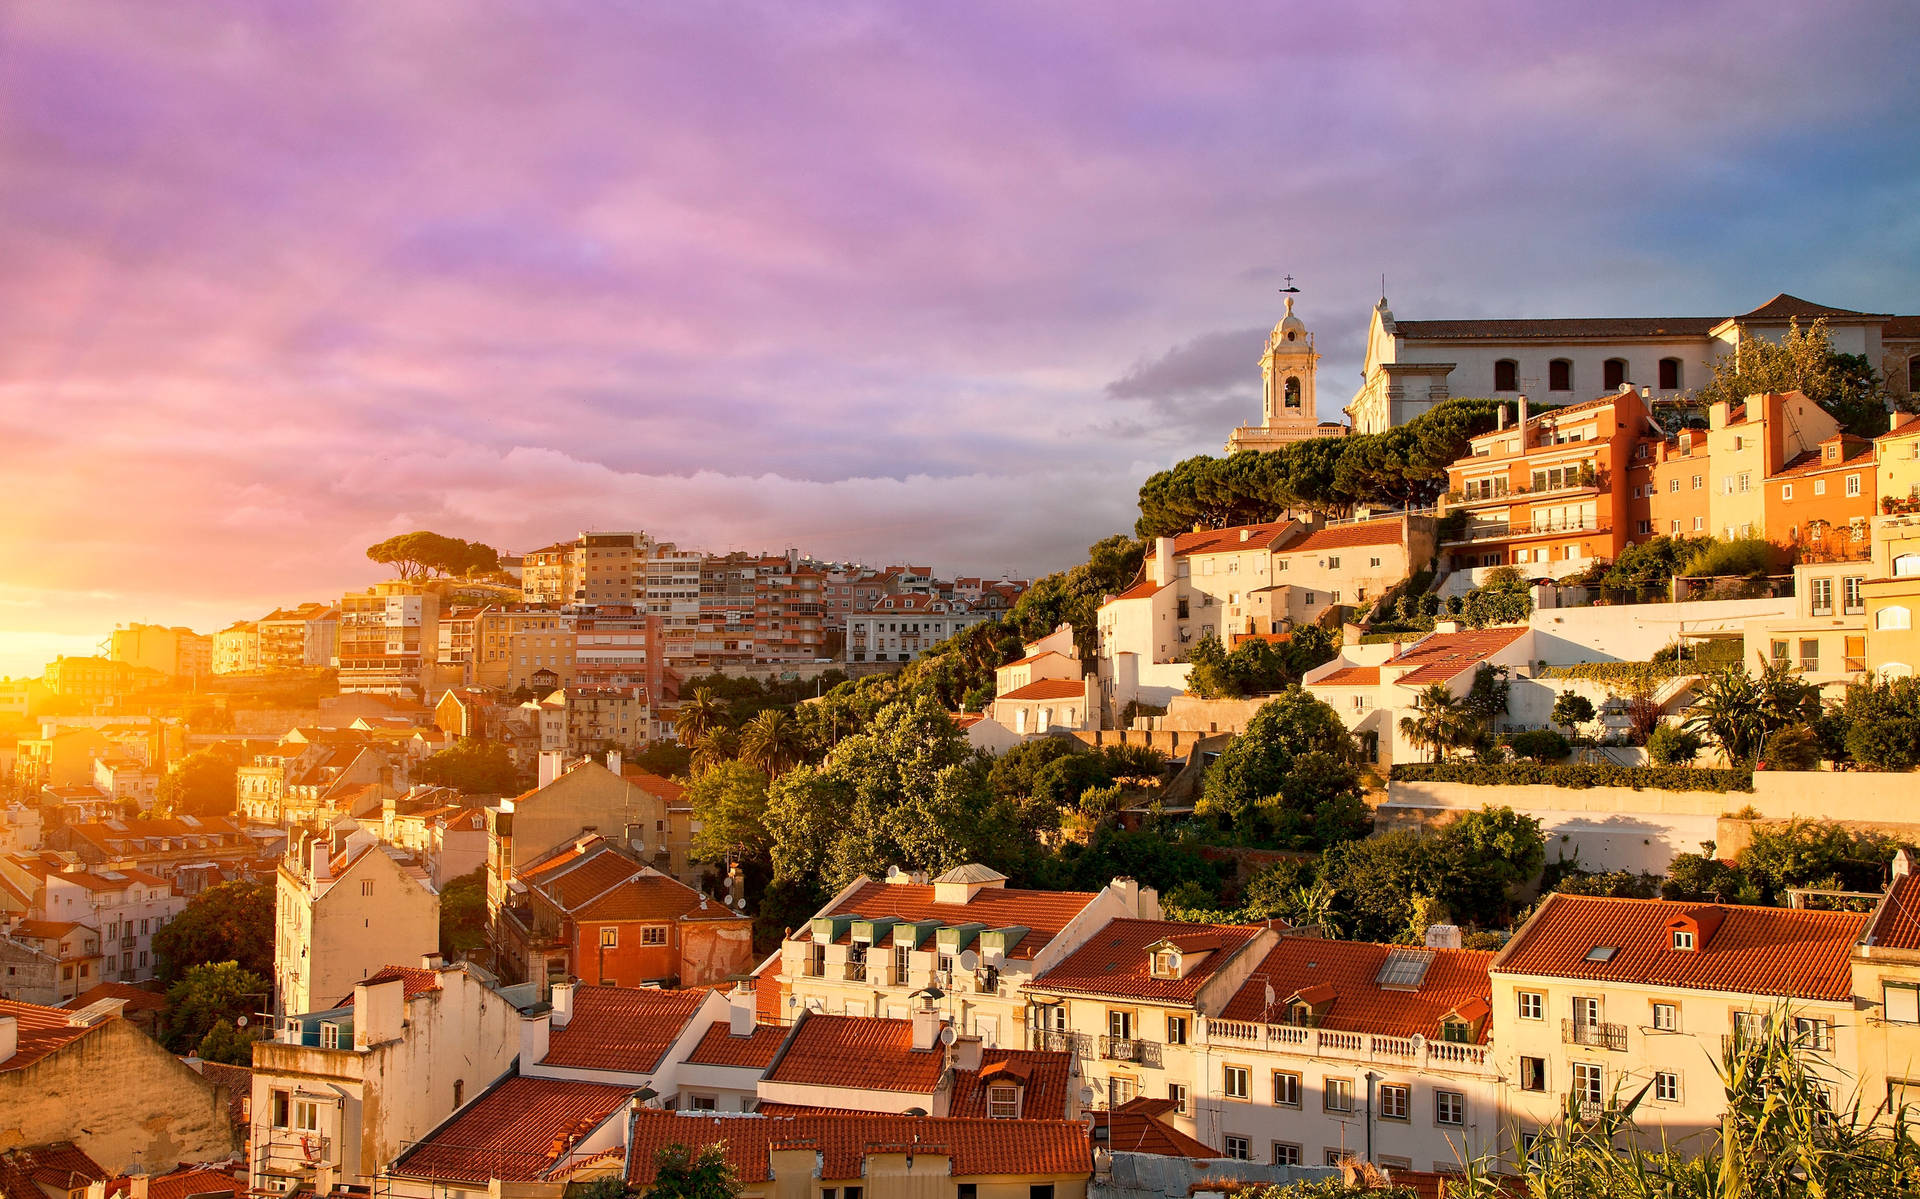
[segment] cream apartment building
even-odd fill
[[[440,899],[422,865],[393,847],[380,844],[366,831],[355,831],[338,850],[322,837],[295,840],[276,872],[275,1004],[278,1012],[295,1013],[326,1010],[383,967],[396,962],[416,962],[438,951]]]

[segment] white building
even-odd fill
[[[921,653],[965,629],[989,620],[990,612],[975,610],[963,600],[916,592],[882,595],[870,610],[847,615],[846,662],[906,662],[918,657]]]
[[[169,881],[130,866],[122,869],[76,870],[48,873],[45,877],[44,919],[80,924],[100,932],[103,981],[144,982],[156,976],[152,945],[154,934],[183,910],[187,899],[175,893]]]
[[[337,850],[323,836],[295,842],[280,863],[276,878],[275,982],[277,1011],[299,1013],[326,1009],[391,962],[419,960],[438,951],[440,898],[423,866],[394,847],[378,844],[372,834],[356,829]]]

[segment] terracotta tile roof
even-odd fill
[[[94,931],[91,927],[72,922],[62,922],[32,919],[26,919],[17,922],[14,927],[14,935],[38,940],[58,940],[82,928]]]
[[[868,1153],[916,1151],[949,1155],[953,1177],[997,1175],[1050,1176],[1091,1176],[1091,1147],[1084,1125],[1062,1121],[961,1119],[884,1115],[834,1114],[750,1117],[661,1112],[643,1109],[635,1123],[628,1167],[628,1183],[645,1189],[654,1179],[658,1151],[676,1143],[696,1149],[719,1144],[739,1178],[750,1185],[772,1179],[770,1151],[775,1148],[811,1148],[819,1155],[818,1177],[823,1181],[858,1181],[864,1177],[864,1162]]]
[[[1841,1000],[1851,995],[1849,954],[1870,917],[1865,913],[1575,896],[1553,893],[1494,960],[1492,969],[1503,974],[1532,974],[1821,1000]],[[1698,948],[1688,953],[1672,949],[1670,928],[1683,917],[1712,928],[1698,936]],[[1591,951],[1604,946],[1615,950],[1605,961],[1588,960]]]
[[[1920,315],[1893,315],[1882,326],[1882,338],[1896,338],[1901,339],[1920,338]]]
[[[1920,415],[1910,416],[1899,425],[1892,428],[1886,433],[1881,434],[1875,439],[1876,441],[1899,437],[1905,437],[1920,433]],[[1910,318],[1920,323],[1920,317]],[[1915,336],[1920,336],[1920,331],[1916,331]]]
[[[1867,448],[1849,457],[1835,461],[1825,461],[1821,450],[1817,449],[1805,451],[1797,455],[1775,474],[1768,476],[1769,480],[1787,477],[1820,473],[1824,471],[1870,467],[1874,464],[1874,453],[1869,443]]]
[[[1283,936],[1221,1011],[1221,1019],[1258,1022],[1282,1020],[1286,1001],[1297,994],[1327,987],[1326,993],[1312,997],[1316,1003],[1331,999],[1319,1026],[1330,1030],[1400,1037],[1420,1035],[1436,1040],[1442,1018],[1473,1003],[1487,1004],[1490,994],[1488,971],[1492,953],[1466,950],[1425,950],[1414,947]],[[1378,981],[1382,968],[1395,952],[1430,954],[1426,971],[1416,990],[1383,988]],[[1274,994],[1274,1007],[1268,1008],[1265,997],[1269,984]]]
[[[985,713],[947,713],[958,729],[964,730],[968,729],[985,719]]]
[[[1741,315],[1736,320],[1762,320],[1815,319],[1822,317],[1843,317],[1876,316],[1884,320],[1887,314],[1870,314],[1817,304],[1786,293],[1780,293],[1760,306]]]
[[[1902,950],[1920,950],[1920,875],[1906,874],[1895,878],[1875,911],[1862,940],[1863,946]]]
[[[997,700],[1017,700],[1022,701],[1079,698],[1084,697],[1086,689],[1083,681],[1064,679],[1046,679],[1036,681],[996,697]]]
[[[1130,1152],[1204,1160],[1217,1159],[1221,1154],[1167,1122],[1164,1117],[1176,1108],[1172,1100],[1138,1096],[1116,1109],[1093,1113],[1095,1141],[1114,1152]]]
[[[1284,546],[1281,552],[1288,553],[1311,552],[1359,546],[1399,544],[1403,541],[1402,521],[1398,518],[1330,526],[1316,531],[1300,542]]]
[[[208,1167],[183,1167],[166,1174],[154,1176],[148,1179],[148,1199],[190,1199],[194,1196],[222,1194],[240,1195],[247,1190],[246,1184],[236,1179],[231,1171]],[[125,1199],[132,1194],[132,1180],[128,1175],[111,1180],[106,1189],[107,1199]]]
[[[1288,534],[1300,527],[1293,521],[1280,521],[1241,526],[1201,530],[1175,535],[1173,548],[1175,556],[1187,556],[1273,547],[1283,542]]]
[[[768,1083],[847,1088],[932,1095],[946,1067],[946,1048],[937,1043],[930,1050],[913,1050],[911,1020],[808,1013],[796,1024],[783,1052],[765,1077]]]
[[[96,1002],[109,999],[125,1001],[124,1012],[165,1011],[168,1005],[165,995],[126,983],[109,981],[97,984],[59,1006],[66,1011],[79,1011]]]
[[[1151,597],[1172,583],[1157,584],[1148,579],[1143,579],[1117,594],[1109,602],[1115,602],[1142,599]]]
[[[683,799],[686,789],[683,785],[669,778],[637,768],[622,765],[621,777],[649,794],[670,804],[676,803]]]
[[[988,1118],[987,1089],[997,1081],[1012,1081],[1022,1087],[1022,1119],[1066,1120],[1070,1096],[1072,1061],[1069,1053],[1002,1049],[983,1050],[980,1070],[955,1070],[948,1111],[949,1117]]]
[[[580,1137],[611,1118],[623,1118],[633,1087],[514,1075],[510,1076],[471,1103],[394,1162],[393,1171],[396,1175],[484,1183],[490,1180],[532,1181],[550,1177]]]
[[[528,885],[576,920],[608,921],[672,921],[706,914],[715,920],[734,916],[717,903],[709,902],[702,893],[602,843],[581,854],[541,866],[520,876]]]
[[[870,882],[857,888],[836,906],[831,914],[870,917],[892,916],[905,921],[935,920],[950,928],[974,922],[992,928],[1026,927],[1030,932],[1008,951],[1009,959],[1031,959],[1095,898],[1095,893],[987,887],[977,891],[971,901],[961,904],[935,902],[935,887],[924,884],[897,884]],[[851,940],[851,929],[839,939],[843,943]]]
[[[1399,685],[1415,687],[1447,682],[1513,643],[1530,630],[1526,625],[1432,634],[1387,662],[1388,666],[1413,666],[1418,667],[1396,680]]]
[[[1029,664],[1051,656],[1067,657],[1053,650],[1046,650],[1036,653],[1032,653],[1012,661],[1003,664],[998,669]]]
[[[712,1023],[687,1059],[690,1064],[751,1068],[764,1071],[785,1041],[788,1033],[788,1028],[769,1024],[756,1024],[751,1035],[737,1038],[730,1033],[730,1021],[720,1020]]]
[[[1211,925],[1117,918],[1033,983],[1035,990],[1124,998],[1179,1005],[1191,1004],[1200,987],[1261,932],[1261,925]],[[1149,947],[1169,940],[1188,952],[1206,955],[1190,965],[1183,979],[1154,978],[1149,969]]]
[[[368,985],[386,982],[397,978],[403,980],[403,997],[409,999],[421,994],[440,989],[439,971],[427,968],[388,965],[370,975],[363,982]],[[356,992],[350,991],[333,1006],[340,1007],[352,1006]]]
[[[229,1091],[229,1117],[233,1127],[242,1128],[248,1125],[252,1082],[252,1072],[251,1067],[199,1061],[196,1068],[202,1076],[214,1084],[226,1086]]]
[[[60,1009],[0,999],[0,1016],[11,1016],[17,1020],[18,1045],[15,1054],[0,1064],[0,1072],[23,1068],[79,1039],[95,1029],[103,1026],[104,1022],[83,1026],[75,1026],[69,1022],[70,1012]]]
[[[1348,666],[1339,669],[1315,681],[1314,686],[1327,685],[1378,685],[1380,681],[1380,669],[1376,666]]]
[[[1395,320],[1393,335],[1412,340],[1461,339],[1514,340],[1549,339],[1557,340],[1602,337],[1706,336],[1724,318],[1710,317],[1586,318]]]
[[[601,987],[575,987],[572,1016],[566,1026],[550,1031],[548,1051],[540,1064],[555,1067],[645,1073],[655,1070],[670,1047],[682,1034],[709,993],[705,990],[674,990]]]
[[[61,1194],[82,1189],[90,1182],[105,1182],[110,1176],[106,1170],[72,1142],[60,1141],[41,1145],[17,1147],[0,1154],[0,1199],[47,1199],[47,1188]]]

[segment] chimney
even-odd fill
[[[1117,876],[1111,880],[1110,889],[1124,904],[1128,918],[1138,918],[1138,907],[1140,891],[1140,884],[1134,879],[1124,876]]]
[[[1523,393],[1517,397],[1517,425],[1521,434],[1521,448],[1523,452],[1528,449],[1526,432],[1528,421],[1529,403],[1527,395]]]
[[[1896,409],[1889,414],[1890,431],[1900,428],[1908,414]]]
[[[1913,851],[1906,847],[1901,847],[1896,853],[1892,861],[1891,868],[1892,877],[1898,878],[1914,873],[1915,859]]]
[[[617,776],[621,773],[622,765],[622,753],[617,750],[609,750],[606,754],[606,766],[609,771]]]
[[[1503,403],[1497,406],[1496,417],[1496,431],[1501,431],[1506,428],[1507,416],[1506,405]]]
[[[519,1032],[519,1065],[523,1073],[532,1065],[544,1059],[548,1052],[550,1033],[549,1013],[540,1013],[536,1015],[522,1017]]]
[[[565,1029],[572,1018],[575,984],[570,981],[553,983],[551,990],[550,1001],[552,1009],[552,1027],[556,1029]]]
[[[18,1019],[12,1016],[0,1016],[0,1063],[10,1060],[18,1051]]]
[[[401,978],[395,977],[375,983],[361,982],[354,987],[354,1040],[356,1049],[365,1049],[400,1039],[405,1017],[405,981]]]
[[[983,1058],[982,1039],[976,1035],[957,1037],[952,1047],[952,1065],[954,1069],[965,1071],[978,1071],[981,1067]]]
[[[554,782],[561,773],[562,752],[558,751],[548,751],[544,750],[539,753],[537,787],[544,788]]]
[[[1157,586],[1165,586],[1173,577],[1174,538],[1163,536],[1156,538],[1153,557],[1150,564],[1150,580]]]
[[[128,1189],[126,1193],[127,1199],[150,1199],[150,1175],[143,1171],[131,1174],[128,1178]]]
[[[927,1051],[933,1049],[938,1042],[940,1033],[944,1025],[942,1014],[931,1006],[930,1000],[925,1007],[913,1011],[911,1015],[912,1031],[912,1051]]]
[[[747,1037],[753,1034],[755,1023],[755,993],[736,986],[728,995],[729,1007],[729,1034],[738,1037]]]
[[[331,847],[324,837],[315,837],[310,846],[311,856],[311,882],[316,885],[330,881],[330,869]]]
[[[430,970],[440,970],[445,964],[445,959],[437,951],[421,955],[420,968]]]
[[[1445,924],[1436,924],[1427,926],[1424,939],[1427,948],[1460,949],[1463,943],[1461,930],[1457,925]]]

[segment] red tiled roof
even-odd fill
[[[1259,925],[1207,925],[1150,920],[1116,919],[1033,983],[1036,990],[1115,997],[1181,1005],[1191,1004],[1200,987],[1262,931]],[[1149,971],[1149,947],[1169,940],[1191,952],[1205,952],[1205,956],[1191,965],[1183,979],[1154,978]]]
[[[1821,450],[1817,449],[1804,451],[1793,458],[1779,471],[1767,478],[1774,479],[1819,473],[1823,471],[1873,466],[1874,452],[1869,444],[1866,449],[1847,458],[1833,461],[1825,461]]]
[[[1166,1122],[1163,1117],[1175,1109],[1173,1100],[1138,1096],[1116,1109],[1093,1113],[1094,1128],[1105,1130],[1104,1145],[1113,1152],[1128,1152],[1206,1160],[1219,1158],[1218,1152]]]
[[[77,930],[91,927],[72,922],[51,921],[35,919],[24,919],[17,922],[14,927],[14,935],[31,939],[58,940]]]
[[[948,928],[975,922],[990,928],[1026,927],[1030,932],[1007,952],[1010,959],[1031,959],[1095,898],[1094,893],[983,887],[965,904],[935,902],[933,885],[869,882],[848,895],[830,914],[872,918],[890,916],[907,921],[936,920]],[[851,929],[840,940],[851,940]]]
[[[1786,293],[1779,293],[1764,304],[1735,318],[1741,320],[1766,320],[1813,319],[1824,317],[1843,317],[1874,316],[1886,320],[1886,314],[1870,314],[1817,304]]]
[[[709,993],[705,990],[669,990],[603,987],[575,987],[572,1016],[567,1025],[550,1031],[548,1051],[541,1064],[555,1067],[645,1073],[656,1069],[669,1048],[677,1041]]]
[[[1851,995],[1849,954],[1870,917],[1862,913],[1551,894],[1495,959],[1492,969],[1503,974],[1531,974],[1822,1000],[1841,1000]],[[1674,951],[1669,928],[1682,917],[1704,926],[1695,951]],[[1615,949],[1608,961],[1588,961],[1588,953],[1602,945]],[[1720,923],[1708,933],[1704,928],[1715,918]]]
[[[1000,1080],[1017,1082],[1022,1088],[1021,1118],[1055,1120],[1067,1118],[1072,1063],[1070,1053],[1058,1052],[988,1049],[983,1051],[980,1070],[974,1071],[955,1070],[948,1112],[950,1117],[987,1118],[987,1088]]]
[[[69,1022],[69,1012],[60,1009],[0,999],[0,1016],[11,1016],[17,1020],[18,1045],[15,1054],[0,1064],[0,1072],[22,1068],[72,1043],[97,1028],[104,1026],[104,1022],[76,1027]]]
[[[1289,532],[1298,527],[1293,521],[1280,521],[1241,526],[1201,530],[1175,535],[1173,548],[1176,556],[1185,556],[1273,547],[1281,542]]]
[[[1050,656],[1065,656],[1054,650],[1046,650],[1036,653],[1032,653],[1012,661],[1003,664],[999,669],[1032,663]]]
[[[1058,679],[1045,679],[1032,682],[1024,686],[998,696],[996,700],[1039,700],[1078,698],[1085,696],[1085,683],[1080,680]]]
[[[669,778],[644,770],[623,765],[620,775],[624,780],[637,786],[642,790],[671,805],[678,802],[684,797],[686,788],[681,784]]]
[[[547,1177],[581,1136],[612,1117],[622,1118],[633,1087],[512,1075],[461,1110],[393,1164],[396,1175],[486,1183],[490,1180],[531,1181]]]
[[[1397,518],[1331,526],[1317,530],[1301,542],[1283,547],[1283,553],[1309,552],[1360,546],[1398,544],[1403,541],[1402,522]]]
[[[674,1144],[696,1149],[719,1144],[740,1180],[751,1185],[772,1178],[770,1152],[775,1148],[810,1148],[819,1154],[818,1176],[823,1182],[863,1179],[865,1157],[872,1152],[947,1154],[954,1177],[997,1175],[1048,1176],[1091,1176],[1091,1148],[1084,1125],[1062,1121],[961,1119],[886,1115],[834,1114],[750,1117],[658,1112],[648,1108],[636,1118],[629,1155],[628,1183],[645,1189],[654,1179],[658,1151]]]
[[[613,921],[671,921],[699,912],[705,897],[700,892],[625,855],[603,840],[597,839],[583,851],[570,847],[559,855],[520,874],[522,880],[563,911],[580,920]],[[732,916],[716,904],[707,905],[716,918]]]
[[[189,1199],[193,1196],[220,1194],[240,1195],[246,1191],[246,1184],[234,1178],[232,1171],[206,1167],[186,1167],[148,1179],[148,1199]],[[132,1194],[132,1178],[122,1175],[108,1183],[106,1193],[109,1199],[124,1199]]]
[[[1156,594],[1171,583],[1163,584],[1154,583],[1148,578],[1131,586],[1125,590],[1115,595],[1110,602],[1148,598]]]
[[[1376,666],[1348,666],[1339,669],[1315,681],[1314,686],[1327,685],[1377,685],[1380,681],[1380,669]]]
[[[948,713],[958,729],[965,730],[985,719],[985,713]]]
[[[370,975],[363,981],[367,986],[397,979],[403,980],[403,997],[409,999],[424,993],[440,989],[439,973],[434,969],[389,965]],[[337,1007],[352,1006],[356,992],[350,991],[336,1003]]]
[[[911,1020],[809,1013],[796,1024],[784,1050],[764,1081],[793,1085],[837,1087],[932,1095],[946,1067],[946,1048],[937,1043],[929,1050],[913,1050]]]
[[[1664,318],[1578,318],[1395,320],[1393,335],[1415,340],[1452,339],[1530,340],[1605,337],[1706,336],[1724,318],[1710,317],[1672,317]]]
[[[1517,640],[1528,631],[1528,626],[1522,625],[1432,634],[1388,661],[1386,665],[1418,667],[1396,680],[1400,686],[1417,686],[1447,682]]]
[[[79,1011],[99,1001],[111,999],[125,1001],[124,1012],[161,1011],[168,1007],[166,997],[162,994],[125,983],[109,981],[97,984],[60,1005],[63,1010]]]
[[[789,1029],[778,1025],[756,1024],[749,1036],[737,1037],[731,1034],[729,1020],[719,1020],[711,1024],[687,1060],[691,1064],[749,1068],[763,1070],[770,1064],[786,1038]]]
[[[0,1154],[0,1199],[46,1199],[47,1193],[42,1184],[61,1194],[82,1189],[87,1183],[107,1181],[109,1172],[69,1140],[40,1145],[18,1147]]]
[[[1920,950],[1920,875],[1906,874],[1895,878],[1874,913],[1862,943],[1868,947],[1904,950]]]
[[[1413,947],[1283,936],[1221,1011],[1222,1019],[1257,1022],[1282,1019],[1285,1002],[1294,995],[1326,987],[1327,991],[1310,998],[1316,1005],[1331,1000],[1318,1026],[1331,1030],[1401,1037],[1420,1035],[1436,1040],[1442,1018],[1476,1001],[1486,1002],[1491,992],[1487,971],[1493,955],[1487,952],[1449,949],[1426,950]],[[1429,953],[1429,966],[1417,990],[1383,989],[1376,980],[1391,953]],[[1269,984],[1274,994],[1274,1007],[1268,1008],[1265,997]]]

